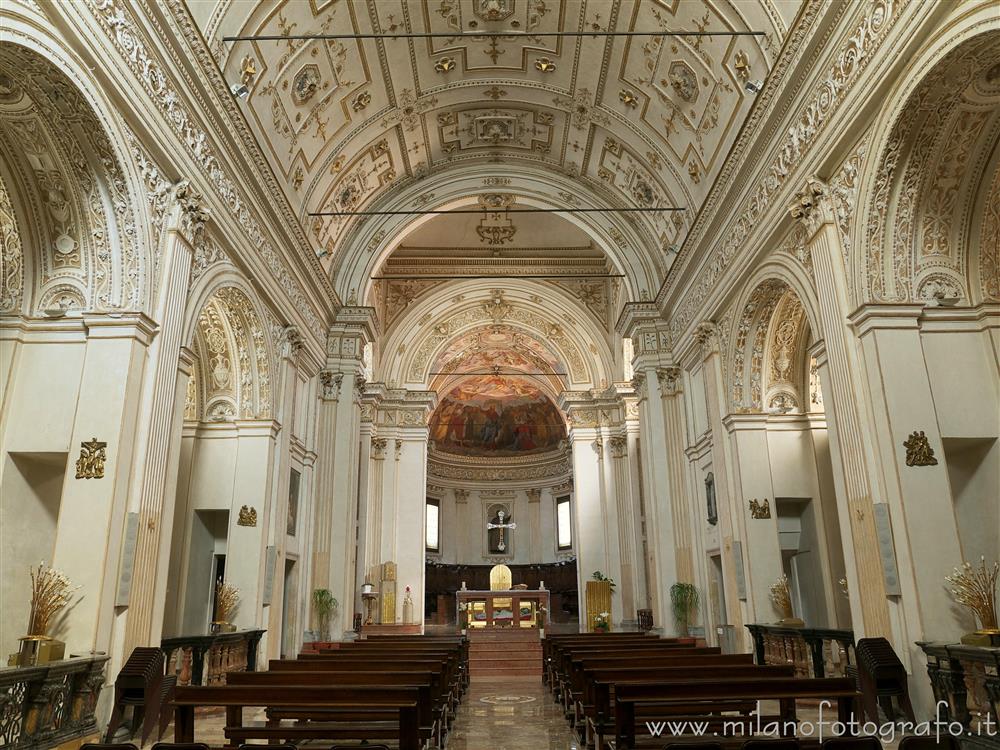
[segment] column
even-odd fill
[[[57,525],[52,566],[68,575],[73,584],[81,587],[74,598],[79,600],[65,611],[66,652],[109,651],[112,640],[127,500],[135,457],[134,440],[138,423],[145,360],[156,326],[143,314],[126,313],[113,317],[102,314],[83,314],[86,341],[83,368]],[[86,454],[101,456],[81,473],[81,463],[86,465]],[[85,449],[84,443],[99,442],[92,449]]]
[[[355,581],[356,531],[360,440],[363,352],[366,344],[374,340],[377,323],[374,308],[345,306],[340,311],[328,334],[326,367],[320,372],[320,403],[317,428],[318,436],[316,511],[313,588],[328,588],[341,605],[338,618],[331,624],[331,637],[335,640],[351,628],[352,608],[346,604],[356,599]]]
[[[868,405],[863,396],[866,390],[855,339],[845,320],[850,308],[844,253],[836,225],[834,208],[828,187],[817,178],[810,178],[790,209],[792,216],[804,224],[808,233],[807,249],[811,255],[818,296],[821,336],[826,346],[828,383],[823,382],[828,421],[835,426],[836,450],[832,450],[839,509],[850,519],[853,549],[844,553],[855,557],[858,581],[849,581],[849,587],[858,591],[860,612],[852,612],[855,638],[881,635],[893,639],[875,523],[875,504],[881,492],[873,467],[878,461]]]
[[[543,561],[541,502],[542,490],[538,488],[527,489],[528,506],[529,538],[528,561],[532,563],[539,563]]]
[[[637,402],[639,430],[638,435],[645,492],[646,539],[652,557],[647,586],[655,626],[667,634],[674,634],[674,623],[670,610],[669,587],[679,580],[679,568],[684,558],[680,550],[688,548],[690,531],[677,525],[678,517],[683,518],[687,512],[678,509],[688,503],[683,488],[683,476],[674,477],[669,457],[672,450],[681,450],[684,441],[671,435],[670,413],[666,400],[676,394],[677,371],[664,369],[670,362],[666,325],[655,305],[648,303],[627,303],[615,327],[621,335],[631,337],[633,341],[633,387]]]
[[[630,577],[626,584],[621,563],[619,517],[611,443],[619,429],[623,411],[620,399],[609,394],[599,397],[584,393],[566,391],[560,396],[560,406],[569,417],[574,486],[575,526],[581,627],[586,626],[586,583],[598,571],[617,582],[616,591],[612,598],[611,620],[615,628],[620,629],[624,615],[630,615],[624,608],[623,593],[627,588],[631,600],[634,584]]]
[[[404,593],[407,586],[411,589],[416,624],[423,623],[425,565],[426,481],[428,418],[436,404],[436,393],[387,388],[381,383],[366,384],[366,401],[371,393],[375,404],[370,452],[367,502],[369,506],[364,533],[366,547],[365,570],[372,571],[384,562],[393,561],[397,567],[395,622],[401,622]]]
[[[880,466],[888,504],[902,596],[898,643],[910,644],[919,640],[945,640],[969,625],[955,616],[958,611],[943,581],[963,559],[947,465],[920,334],[921,305],[864,305],[849,318],[860,340],[867,389],[875,423],[874,436],[882,460]],[[922,651],[916,647],[909,649],[912,657],[922,658]]]
[[[734,470],[732,484],[735,488],[733,510],[735,515],[733,525],[740,529],[739,537],[744,540],[746,564],[745,573],[747,588],[747,621],[752,622],[773,622],[779,615],[770,601],[770,586],[783,575],[774,493],[771,478],[771,464],[768,445],[767,416],[763,414],[727,415],[723,421],[729,439]],[[768,509],[766,514],[759,509],[755,515],[750,506],[751,500],[756,500],[760,508],[766,499]]]
[[[720,544],[728,624],[734,627],[737,642],[749,646],[747,634],[743,626],[746,621],[744,611],[746,591],[741,589],[745,579],[739,580],[748,551],[743,548],[740,525],[741,515],[735,499],[736,492],[732,468],[735,463],[730,453],[730,444],[722,419],[728,407],[722,380],[722,363],[717,329],[714,323],[706,322],[699,325],[695,333],[696,344],[700,347],[708,422],[710,426],[712,445],[711,451],[719,518]]]
[[[187,379],[190,373],[190,362],[185,375],[179,374],[178,367],[183,336],[184,313],[194,246],[201,242],[208,215],[200,196],[184,181],[175,186],[162,240],[160,286],[156,291],[155,317],[159,326],[158,334],[149,348],[150,363],[144,378],[139,430],[136,437],[135,470],[129,501],[129,510],[138,514],[134,561],[124,561],[132,569],[123,571],[123,578],[129,580],[127,619],[124,638],[123,658],[127,658],[135,647],[158,644],[161,637],[166,594],[175,492],[167,490],[176,486]]]

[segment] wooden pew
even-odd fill
[[[176,742],[195,742],[194,712],[196,707],[217,706],[226,708],[226,736],[231,740],[255,738],[271,740],[336,739],[357,738],[367,722],[390,723],[395,727],[390,731],[399,743],[399,750],[421,750],[418,714],[419,687],[347,686],[300,686],[223,685],[219,686],[178,686],[173,697]],[[323,709],[339,711],[338,722],[312,722],[301,727],[244,727],[242,710],[246,707],[263,707],[267,709]],[[379,726],[383,732],[390,728]]]
[[[418,691],[417,709],[421,738],[425,742],[433,739],[438,747],[444,739],[447,705],[440,693],[441,673],[431,670],[405,672],[387,671],[292,671],[244,672],[227,674],[227,684],[262,686],[272,688],[276,686],[362,686],[417,687]],[[299,721],[329,721],[337,717],[337,710],[295,708],[291,709],[268,709],[269,723],[277,723],[284,719],[291,719]],[[369,734],[365,737],[376,738],[377,734]]]
[[[727,701],[754,701],[777,700],[780,705],[780,720],[793,722],[796,718],[795,701],[802,699],[815,700],[830,699],[837,705],[838,720],[847,722],[855,712],[858,696],[854,682],[851,678],[771,678],[767,679],[693,680],[663,680],[615,683],[614,713],[615,739],[615,750],[631,750],[636,747],[636,722],[678,718],[671,707],[698,702]],[[669,737],[650,738],[651,746],[662,747]]]
[[[627,667],[593,667],[584,669],[584,697],[580,704],[583,728],[581,739],[588,742],[592,736],[597,750],[604,750],[604,737],[614,726],[613,702],[616,685],[620,683],[637,683],[661,680],[673,681],[684,680],[715,680],[719,681],[794,677],[794,667],[789,665],[721,664],[704,663],[685,665]],[[712,713],[717,715],[724,711],[747,715],[756,708],[756,701],[727,701],[717,700],[705,707]],[[681,713],[700,714],[700,710],[691,704],[676,707]]]

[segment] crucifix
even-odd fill
[[[516,529],[516,522],[504,523],[505,514],[505,510],[501,509],[497,513],[498,523],[487,522],[487,530],[497,529],[499,534],[497,548],[500,552],[504,552],[506,548],[505,541],[505,530],[508,529],[512,530]]]

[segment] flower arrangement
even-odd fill
[[[996,604],[996,595],[998,576],[1000,576],[1000,562],[995,562],[988,568],[983,556],[977,569],[965,561],[962,566],[955,568],[953,574],[946,577],[946,581],[951,587],[950,592],[957,602],[970,610],[978,620],[981,626],[980,634],[995,634],[999,631]]]
[[[605,611],[595,616],[594,627],[595,632],[608,632],[610,628],[609,625],[609,621],[610,613]]]
[[[56,615],[69,601],[73,593],[81,587],[72,587],[70,580],[63,573],[45,565],[43,561],[36,569],[30,569],[31,585],[31,605],[28,631],[29,637],[47,637]]]
[[[215,594],[216,592],[215,622],[221,624],[230,624],[230,617],[233,617],[240,601],[240,594],[239,589],[232,584],[225,583],[220,579],[216,584]]]
[[[790,620],[794,619],[794,615],[791,602],[790,585],[787,576],[783,574],[778,580],[769,587],[770,597],[772,603],[781,614],[784,620]]]

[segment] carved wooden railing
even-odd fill
[[[4,750],[22,750],[54,747],[68,741],[94,734],[97,730],[95,710],[100,692],[105,680],[104,673],[108,656],[101,655],[72,658],[33,667],[0,669],[0,747]]]
[[[927,657],[927,669],[935,699],[941,706],[941,719],[947,721],[958,721],[968,733],[962,742],[976,747],[1000,748],[1000,737],[997,733],[1000,720],[1000,648],[988,648],[955,644],[917,642]]]
[[[203,685],[224,684],[226,672],[247,671],[256,671],[258,645],[266,630],[250,630],[210,635],[182,636],[164,639],[161,644],[167,658],[167,674],[176,674],[178,685]]]
[[[746,624],[754,644],[755,661],[759,664],[793,665],[797,677],[837,677],[852,676],[855,660],[853,631],[847,630],[784,627],[779,625],[757,624]]]

